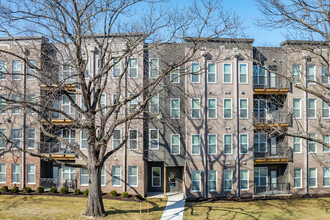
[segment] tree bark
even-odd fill
[[[105,216],[105,212],[102,198],[101,187],[101,171],[102,167],[89,166],[89,188],[88,199],[86,209],[84,213],[84,215],[92,217],[103,217]]]

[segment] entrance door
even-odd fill
[[[176,176],[177,178],[176,172],[172,171],[170,171],[169,176],[169,180],[170,192],[176,192],[177,188],[176,183]]]
[[[277,171],[276,170],[272,170],[271,173],[271,185],[273,189],[276,188],[277,188]]]
[[[274,73],[270,73],[269,78],[270,84],[270,88],[276,88],[276,75]]]
[[[182,190],[182,167],[168,167],[167,170],[167,192],[181,192]]]
[[[270,142],[271,146],[271,156],[276,156],[277,154],[276,142],[276,138],[274,137],[272,137],[270,141],[271,143]]]

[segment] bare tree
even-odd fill
[[[41,128],[39,148],[47,148],[43,142],[55,141],[65,145],[67,150],[73,151],[80,159],[73,164],[42,154],[37,150],[30,150],[17,144],[10,135],[2,134],[2,138],[9,143],[2,153],[10,151],[14,148],[46,161],[51,161],[67,166],[85,168],[89,174],[89,192],[85,215],[99,217],[105,214],[101,193],[101,171],[104,163],[127,142],[129,125],[133,123],[141,124],[146,117],[150,118],[158,117],[148,110],[148,103],[152,102],[152,98],[171,84],[162,83],[168,75],[179,67],[185,67],[188,62],[197,57],[196,53],[201,45],[197,38],[206,39],[232,35],[239,31],[239,23],[237,17],[231,12],[223,9],[220,1],[207,0],[193,3],[190,7],[179,9],[164,5],[156,1],[130,0],[83,0],[79,1],[45,0],[26,0],[22,1],[8,0],[0,3],[0,33],[8,38],[3,39],[11,42],[12,47],[0,47],[0,53],[5,54],[8,59],[22,60],[26,67],[24,72],[17,73],[12,69],[4,67],[7,76],[24,78],[23,85],[10,80],[1,83],[0,88],[7,94],[1,96],[2,101],[7,103],[6,110],[14,112],[18,109],[28,116],[28,122]],[[181,57],[177,57],[175,63],[169,63],[166,69],[161,70],[145,59],[144,54],[151,50],[157,51],[163,45],[179,43],[187,36],[197,37],[192,47]],[[61,128],[59,124],[66,127],[64,132],[71,132],[70,129],[84,132],[87,141],[86,150],[81,150],[82,146],[72,141],[64,135],[60,136]],[[109,141],[115,136],[118,128],[124,129],[124,135],[114,148],[109,148]],[[144,63],[153,75],[152,80],[145,76]],[[110,103],[106,102],[104,94],[111,94],[114,98]],[[14,116],[10,115],[2,124],[10,121],[14,124]],[[26,87],[26,80],[33,78],[35,83]],[[98,62],[88,63],[91,59],[96,60],[97,56]],[[190,72],[184,72],[177,77],[181,77]],[[31,37],[40,34],[44,37]],[[24,41],[19,36],[25,36]],[[136,71],[141,71],[138,76]]]

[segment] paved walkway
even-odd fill
[[[163,214],[161,220],[182,220],[183,218],[184,209],[185,203],[185,199],[182,193],[178,193],[180,194],[169,195],[167,204]]]

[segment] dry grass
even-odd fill
[[[190,203],[186,203],[184,215],[184,219],[246,219],[244,220],[253,219],[300,219],[330,219],[330,198],[318,198],[316,199],[300,199],[278,200],[263,200],[247,202],[238,202],[226,201]]]
[[[0,219],[89,219],[83,217],[82,214],[85,208],[87,200],[86,198],[82,198],[49,196],[26,196],[0,195]],[[166,200],[162,199],[150,199],[147,201],[142,202],[141,206],[142,214],[140,214],[140,202],[136,201],[126,201],[110,200],[104,199],[104,204],[107,214],[106,219],[118,219],[122,220],[127,219],[133,220],[138,219],[160,219],[166,204]],[[147,211],[149,207],[149,216]]]

